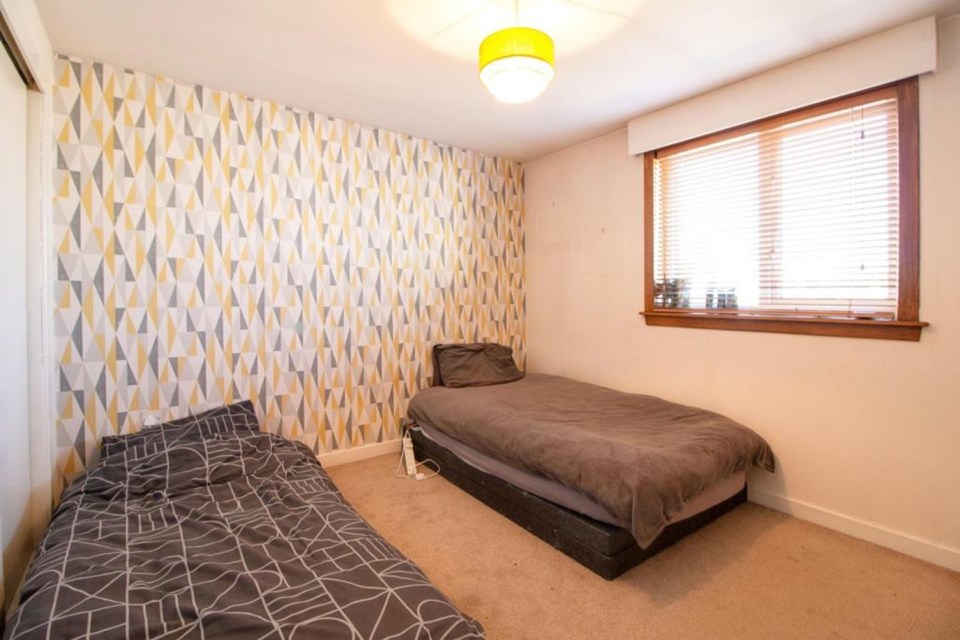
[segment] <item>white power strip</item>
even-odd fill
[[[412,439],[408,433],[402,438],[402,455],[404,459],[406,472],[408,477],[417,477],[418,473],[416,470],[416,462],[413,447]],[[424,474],[418,474],[421,476]]]
[[[431,478],[439,474],[440,469],[438,464],[434,461],[429,459],[422,462],[416,462],[413,446],[412,439],[408,432],[402,437],[402,443],[401,454],[395,474],[396,477],[406,478],[418,480],[423,480]],[[425,466],[433,472],[428,475],[417,470],[421,466]],[[405,475],[400,473],[401,466],[405,469]],[[427,463],[431,463],[436,468],[431,468]]]

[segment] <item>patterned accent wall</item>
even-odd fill
[[[267,430],[303,441],[317,453],[395,439],[410,396],[430,382],[430,346],[441,341],[498,341],[513,345],[522,367],[524,331],[522,168],[517,163],[318,114],[112,66],[60,58],[53,101],[56,153],[53,239],[56,243],[55,347],[59,361],[56,436],[60,476],[74,476],[92,459],[102,435],[136,431],[151,414],[165,420],[227,402],[252,399]]]

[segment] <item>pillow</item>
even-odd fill
[[[175,441],[190,437],[210,437],[243,430],[256,431],[260,428],[252,402],[248,400],[212,409],[154,426],[147,427],[135,433],[115,436],[104,436],[101,441],[100,454],[103,457],[126,451],[132,447],[141,446],[146,450],[156,450]]]
[[[493,343],[475,343],[471,344],[445,344],[435,345],[433,349],[434,372],[434,384],[453,388],[475,386],[484,386],[512,382],[522,378],[525,374],[518,370],[513,359],[511,347]]]

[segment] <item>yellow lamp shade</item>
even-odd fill
[[[480,79],[482,83],[494,97],[502,102],[514,104],[532,100],[544,92],[554,75],[554,46],[549,34],[527,27],[514,27],[495,32],[483,40],[480,46],[479,57]]]

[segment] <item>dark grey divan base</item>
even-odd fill
[[[599,522],[543,499],[468,464],[444,447],[427,438],[416,428],[411,433],[417,460],[429,458],[440,464],[440,475],[500,513],[607,580],[612,580],[687,535],[697,530],[746,501],[747,491],[746,485],[737,494],[690,518],[669,525],[647,549],[641,549],[627,530]]]

